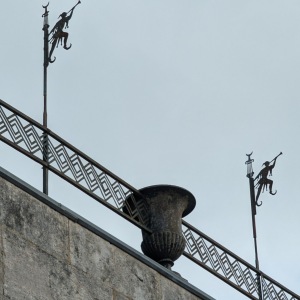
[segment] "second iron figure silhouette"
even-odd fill
[[[54,62],[55,58],[53,61],[51,58],[55,48],[56,46],[57,48],[60,41],[61,45],[63,44],[63,48],[67,50],[71,48],[72,44],[69,45],[71,46],[67,46],[67,42],[69,34],[68,33],[64,31],[64,29],[69,27],[68,25],[70,20],[72,17],[74,10],[77,5],[81,3],[79,0],[78,3],[68,12],[63,12],[59,17],[61,18],[55,25],[50,32],[50,36],[52,33],[52,35],[49,41],[52,44],[49,56],[49,60],[50,62]]]
[[[281,155],[282,155],[282,152],[280,152],[280,154],[274,158],[271,162],[267,161],[263,164],[265,166],[258,174],[255,178],[254,180],[257,180],[258,178],[258,181],[255,186],[258,188],[257,194],[256,197],[256,205],[259,206],[262,204],[258,204],[258,199],[262,190],[264,191],[266,188],[266,191],[269,187],[269,193],[273,195],[275,195],[277,191],[273,192],[272,188],[273,186],[273,181],[267,177],[270,176],[268,175],[272,176],[272,170],[274,169],[276,162],[277,158]]]

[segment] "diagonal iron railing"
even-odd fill
[[[42,165],[116,213],[142,229],[151,232],[146,226],[147,220],[146,208],[143,201],[135,201],[136,196],[143,197],[139,191],[76,148],[51,131],[0,99],[0,140]],[[186,241],[185,256],[189,259],[251,299],[259,299],[260,283],[264,300],[300,300],[300,296],[291,291],[206,235],[185,221],[182,221],[183,233]],[[131,201],[125,201],[129,196]],[[126,206],[126,213],[122,212]]]

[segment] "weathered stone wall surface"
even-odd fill
[[[141,300],[179,300],[213,299],[201,295],[201,290],[189,291],[178,284],[177,280],[172,280],[172,276],[165,276],[157,269],[151,267],[130,254],[116,246],[111,242],[80,225],[75,217],[67,216],[55,210],[55,204],[50,207],[35,197],[0,176],[0,300],[44,300],[48,299],[61,300],[128,300],[134,299]],[[179,282],[184,281],[179,278]]]

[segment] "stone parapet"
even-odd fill
[[[89,222],[56,202],[6,171],[0,167],[0,300],[72,300],[194,300],[198,299],[209,300],[213,299],[178,276]]]

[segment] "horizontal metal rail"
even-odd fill
[[[147,227],[147,207],[144,201],[136,201],[137,198],[144,198],[139,191],[54,133],[37,122],[0,99],[0,140],[17,150],[38,163],[46,167],[51,171],[96,200],[135,225],[144,230],[151,232]],[[300,296],[295,294],[224,247],[188,223],[183,220],[183,232],[186,242],[185,256],[229,285],[251,299],[259,299],[259,287],[257,279],[259,275],[262,284],[263,300],[300,300]]]

